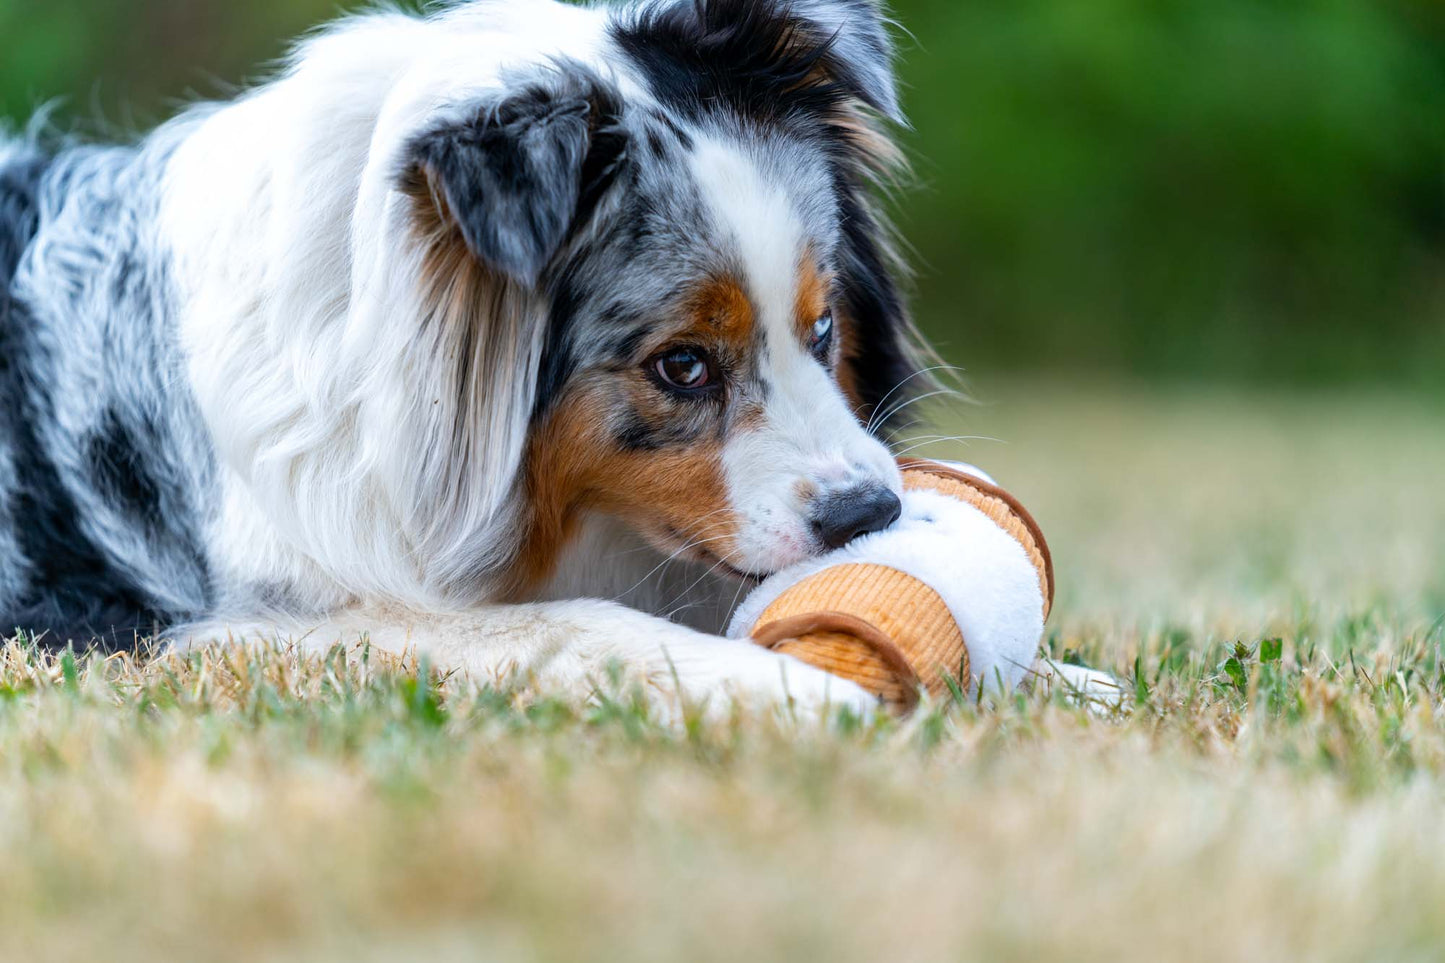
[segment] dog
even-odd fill
[[[489,679],[520,672],[545,684],[586,687],[617,666],[692,700],[723,694],[810,709],[875,704],[863,689],[783,656],[717,635],[738,595],[763,576],[894,522],[902,483],[886,436],[890,416],[926,381],[924,349],[906,314],[889,230],[874,194],[901,164],[891,133],[902,123],[888,23],[872,0],[663,0],[586,8],[545,0],[470,0],[419,13],[373,12],[341,20],[302,41],[274,79],[226,102],[198,104],[130,146],[56,145],[37,135],[0,139],[0,622],[59,642],[281,638],[320,649],[360,640]]]

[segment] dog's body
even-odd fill
[[[918,368],[869,186],[895,159],[879,121],[898,116],[884,25],[870,0],[678,0],[621,9],[586,9],[538,0],[459,3],[425,18],[388,12],[348,20],[304,43],[280,78],[230,103],[198,106],[133,147],[42,150],[29,141],[0,142],[0,622],[64,641],[160,632],[177,641],[262,633],[329,645],[358,638],[485,674],[520,669],[562,682],[587,679],[615,660],[699,697],[720,688],[811,702],[868,702],[857,688],[758,648],[713,637],[746,582],[896,518],[898,475],[887,449],[863,427],[904,396]]]

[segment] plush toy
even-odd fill
[[[902,517],[894,527],[859,539],[844,548],[779,573],[759,586],[735,613],[728,635],[752,640],[858,683],[901,711],[914,706],[923,690],[936,697],[948,694],[951,680],[967,693],[980,684],[1015,688],[1033,663],[1053,598],[1053,571],[1048,547],[1035,521],[1018,502],[973,468],[936,462],[903,462],[904,492]]]

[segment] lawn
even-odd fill
[[[1314,395],[1015,382],[979,388],[984,404],[940,417],[947,433],[995,438],[926,449],[983,463],[1032,507],[1053,542],[1061,590],[1047,645],[1123,675],[1128,707],[1105,718],[1038,693],[993,706],[940,706],[906,721],[817,726],[760,717],[666,729],[619,687],[588,708],[431,678],[370,652],[306,661],[280,651],[212,652],[151,662],[43,656],[17,642],[0,656],[0,935],[5,959],[857,960],[1012,959],[1429,958],[1445,953],[1445,677],[1445,404],[1384,394]]]

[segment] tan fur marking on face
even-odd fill
[[[722,467],[721,443],[711,439],[668,451],[621,451],[611,435],[610,417],[618,408],[616,383],[602,379],[576,388],[563,397],[530,442],[524,468],[529,514],[522,556],[517,560],[510,587],[513,597],[520,598],[551,574],[562,551],[587,510],[603,511],[626,521],[663,551],[675,551],[685,544],[697,544],[696,555],[708,561],[728,558],[736,549],[737,518],[730,508]],[[634,411],[649,407],[648,386],[630,386],[625,393]]]
[[[693,322],[692,330],[704,335],[710,341],[715,339],[734,347],[745,346],[751,339],[755,323],[752,304],[740,283],[732,277],[718,277],[704,283],[687,299],[687,311]]]
[[[864,410],[867,406],[861,394],[856,375],[857,342],[856,335],[856,327],[850,315],[841,310],[835,312],[835,336],[838,340],[840,361],[836,368],[835,378],[855,417],[861,422],[866,421],[867,414]]]
[[[811,251],[807,251],[802,258],[799,267],[797,295],[795,301],[795,319],[804,339],[811,337],[812,329],[828,308],[828,296],[831,280],[821,272]]]

